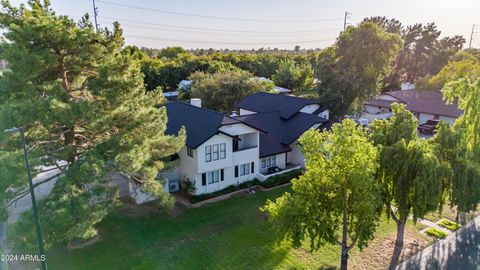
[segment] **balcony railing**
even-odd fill
[[[259,147],[256,145],[252,146],[240,147],[237,149],[233,150],[233,152],[237,152],[251,149]]]

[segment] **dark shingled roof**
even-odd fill
[[[193,148],[196,148],[213,136],[218,133],[218,129],[223,125],[241,123],[241,121],[225,115],[221,113],[204,108],[197,107],[183,102],[170,102],[165,105],[168,119],[167,125],[166,134],[173,135],[178,133],[182,126],[185,126],[187,132],[186,141],[186,145]]]
[[[399,102],[406,104],[406,108],[410,111],[414,112],[434,114],[453,117],[458,117],[464,112],[458,108],[458,105],[456,101],[452,104],[447,105],[443,99],[443,95],[438,91],[412,90],[399,90],[397,91],[392,91],[383,93],[399,100]],[[397,102],[395,101],[376,99],[372,99],[364,104],[369,105],[389,108],[392,103]]]
[[[260,134],[260,157],[263,157],[290,151],[292,149],[288,146],[307,130],[315,124],[328,122],[328,120],[312,114],[303,113],[299,112],[288,119],[281,118],[281,111],[272,111],[274,112],[269,112],[244,115],[235,117],[245,123],[262,130],[266,131],[266,134]]]
[[[284,119],[288,119],[295,115],[300,109],[307,105],[316,104],[320,105],[316,101],[308,99],[293,96],[274,94],[262,92],[258,92],[247,97],[238,103],[237,107],[248,110],[261,113],[279,111],[279,116]]]

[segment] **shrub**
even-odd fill
[[[283,184],[290,182],[293,179],[301,175],[304,172],[300,169],[296,170],[294,170],[283,174],[271,177],[262,182],[260,182],[260,185],[265,188],[269,188]]]
[[[231,185],[221,190],[206,194],[198,195],[193,195],[189,196],[189,199],[191,203],[196,203],[202,201],[222,195],[226,194],[252,186],[257,185],[260,183],[258,179],[253,179],[253,180],[241,183],[242,184],[236,185]]]
[[[425,232],[426,234],[436,238],[438,239],[442,239],[446,237],[447,235],[446,233],[438,229],[431,227],[432,228],[428,228]]]
[[[455,231],[459,229],[460,227],[461,226],[457,223],[446,219],[443,219],[437,224],[448,229],[452,231]]]

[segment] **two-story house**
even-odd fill
[[[192,99],[190,103],[172,101],[165,105],[168,118],[166,134],[176,134],[183,126],[186,130],[186,145],[177,153],[180,161],[176,169],[168,174],[168,181],[190,181],[194,187],[196,195],[208,193],[223,189],[230,186],[254,179],[264,180],[273,175],[304,166],[304,158],[297,140],[307,129],[328,127],[328,111],[314,101],[297,97],[263,93],[256,93],[239,102],[240,114],[225,115],[221,113],[201,107],[201,99]]]
[[[220,190],[228,186],[254,179],[259,168],[258,162],[259,150],[259,135],[262,131],[232,117],[201,107],[201,100],[193,98],[191,104],[180,102],[169,102],[166,106],[168,120],[166,134],[176,134],[184,126],[187,134],[185,145],[178,154],[180,161],[176,176],[182,181],[189,181],[193,183],[195,188],[195,194],[202,194]]]

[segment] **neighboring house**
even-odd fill
[[[437,91],[429,91],[411,90],[402,90],[386,92],[383,93],[374,99],[372,99],[365,103],[365,108],[361,115],[361,119],[366,119],[370,123],[377,119],[389,118],[392,114],[391,109],[391,104],[396,102],[405,104],[407,109],[413,113],[418,119],[420,125],[432,119],[443,120],[450,124],[452,124],[463,112],[458,107],[457,103],[455,102],[449,105],[446,104],[441,93]]]
[[[256,93],[241,101],[238,105],[241,111],[240,115],[233,114],[228,116],[218,112],[201,107],[201,99],[192,99],[190,104],[181,102],[170,102],[165,105],[168,118],[166,134],[176,134],[184,126],[187,134],[186,144],[178,153],[180,161],[178,167],[167,177],[169,182],[190,181],[196,189],[192,193],[198,195],[216,191],[254,179],[264,180],[273,175],[304,167],[304,158],[300,151],[297,138],[310,128],[320,128],[328,122],[328,111],[317,103],[308,99],[265,93]],[[282,171],[274,173],[268,168],[274,168]],[[264,103],[261,109],[256,107]],[[317,116],[322,115],[327,118]]]

